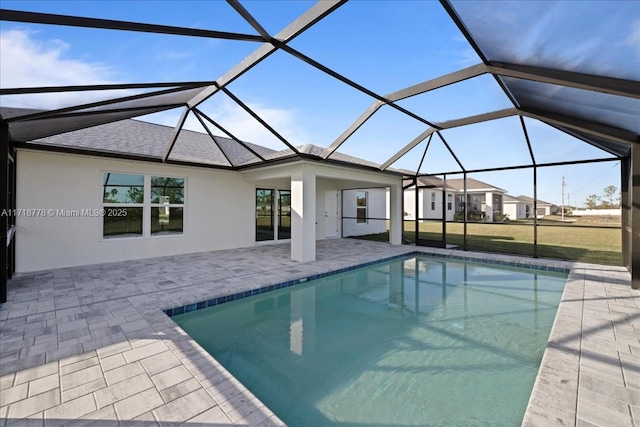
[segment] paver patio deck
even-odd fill
[[[318,241],[316,262],[306,263],[291,262],[289,244],[283,244],[72,268],[17,275],[9,284],[9,301],[0,306],[0,425],[77,426],[99,425],[146,426],[156,425],[263,426],[285,425],[279,419],[161,311],[165,309],[368,262],[413,251],[415,247],[346,239]],[[631,290],[629,273],[620,267],[525,259],[531,263],[572,268],[523,424],[527,426],[577,425],[586,426],[633,426],[640,415],[640,356],[638,291]],[[420,248],[425,251],[466,256],[477,255],[470,252]],[[481,258],[523,261],[519,257],[479,254]]]

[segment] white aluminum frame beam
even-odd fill
[[[478,64],[473,66],[450,73],[424,82],[397,91],[384,96],[391,101],[397,101],[437,89],[472,78],[488,73],[486,65],[482,64]]]

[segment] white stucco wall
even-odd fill
[[[244,181],[241,174],[201,168],[185,167],[94,157],[20,150],[18,154],[17,181],[17,209],[64,209],[69,210],[98,209],[102,207],[102,171],[181,177],[186,178],[184,224],[183,235],[102,239],[102,217],[18,216],[17,221],[16,248],[17,252],[16,269],[19,273],[61,267],[84,265],[249,246],[254,245],[255,221],[255,184]]]
[[[521,204],[517,203],[504,203],[503,207],[504,209],[504,214],[508,215],[510,219],[520,219],[522,208]]]
[[[504,213],[508,215],[510,219],[527,219],[527,214],[526,207],[529,206],[529,218],[533,218],[533,204],[529,204],[522,202],[504,202],[503,205]]]
[[[404,191],[403,198],[403,206],[404,212],[408,215],[404,216],[404,220],[415,220],[416,211],[415,210],[416,203],[415,198],[415,189],[409,189]],[[419,196],[421,196],[421,192],[418,192]],[[420,214],[418,211],[418,217]]]
[[[387,218],[387,190],[384,188],[371,188],[359,190],[343,190],[343,217],[355,218],[357,213],[357,206],[356,199],[358,191],[363,191],[367,193],[367,217],[377,219],[370,219],[365,223],[359,223],[354,219],[345,219],[343,222],[343,232],[345,237],[382,233],[386,231],[387,227],[387,221],[382,219]]]
[[[418,214],[419,218],[432,219],[442,219],[442,215],[443,191],[436,189],[419,189],[418,196],[419,209]],[[415,207],[415,194],[414,190],[408,190],[404,192],[404,211],[410,214],[403,219],[407,220],[414,220]],[[446,211],[446,221],[452,221],[455,213],[455,198],[453,193],[446,193],[452,195],[452,209]],[[435,209],[431,209],[431,194],[435,192]]]
[[[551,215],[551,207],[549,206],[539,206],[538,204],[537,211],[537,217],[540,218],[549,215]]]
[[[442,191],[434,189],[421,189],[422,197],[422,218],[431,219],[442,219],[442,207],[443,195]],[[432,209],[432,194],[435,194],[435,209]]]
[[[311,178],[304,182],[313,183],[309,193],[315,195],[313,201],[307,201],[313,215],[304,214],[305,226],[303,247],[310,247],[309,241],[326,238],[325,199],[327,192],[340,195],[340,190],[347,188],[363,188],[366,184],[401,187],[401,178],[383,174],[332,166],[300,162],[251,170],[243,173],[173,165],[28,150],[19,150],[17,174],[17,209],[64,210],[73,211],[102,209],[102,172],[178,177],[185,177],[184,232],[180,235],[174,235],[102,239],[103,218],[99,216],[67,217],[58,215],[36,216],[21,216],[17,218],[16,249],[16,268],[18,272],[25,272],[198,252],[253,246],[255,242],[255,188],[291,189],[293,194],[294,173],[302,172]],[[386,191],[382,188],[370,195],[370,216],[386,217]],[[369,222],[366,233],[386,231],[386,221]],[[339,196],[336,210],[337,238],[341,235],[341,199]],[[394,209],[391,217],[401,221],[399,207]],[[292,258],[296,232],[292,218]],[[394,233],[393,244],[400,244],[399,232]],[[310,252],[299,260],[315,259],[315,255]],[[355,216],[355,194],[353,204]]]
[[[485,192],[485,217],[487,222],[493,222],[493,192]]]
[[[615,216],[621,216],[621,208],[615,209],[583,209],[585,210],[576,209],[572,211],[573,216],[610,216],[608,215]]]

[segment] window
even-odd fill
[[[367,223],[367,196],[368,196],[367,192],[363,192],[359,191],[356,196],[356,205],[357,210],[356,213],[357,223]]]
[[[436,194],[437,193],[433,192],[431,194],[431,210],[435,210],[435,206]]]
[[[183,234],[183,223],[185,178],[179,178],[103,172],[103,206],[104,210],[103,225],[103,238],[107,239],[123,237],[135,237],[177,234]]]
[[[151,235],[181,234],[183,230],[184,190],[184,178],[174,178],[151,176]]]
[[[452,203],[453,205],[452,198],[452,194],[448,194],[447,197],[447,210],[451,211],[452,209]]]
[[[138,175],[114,173],[107,172],[103,174],[103,207],[105,211],[103,219],[103,237],[106,239],[116,237],[138,237],[143,235],[144,179],[144,175]]]

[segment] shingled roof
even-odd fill
[[[61,148],[104,155],[114,154],[121,155],[130,155],[140,159],[161,160],[167,145],[173,136],[174,127],[132,119],[126,119],[119,121],[95,126],[25,142],[23,146],[43,149],[52,148]],[[258,155],[267,160],[275,160],[287,158],[295,155],[291,149],[275,150],[245,141],[239,142],[230,138],[214,135],[213,139],[206,133],[183,129],[179,133],[168,160],[176,162],[199,164],[230,168],[258,164],[262,161]],[[332,156],[332,160],[349,164],[377,168],[378,164],[362,159],[335,151]],[[301,153],[311,157],[322,158],[325,151],[322,147],[309,144],[295,148]],[[4,117],[9,117],[37,112],[36,110],[2,107],[0,113]]]
[[[466,185],[467,191],[481,190],[494,191],[505,193],[508,191],[506,190],[473,178],[466,178],[467,183]],[[454,189],[458,191],[464,191],[464,179],[447,179],[447,185]]]

